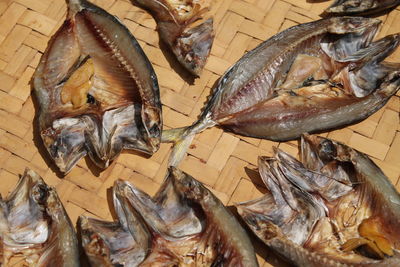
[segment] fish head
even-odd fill
[[[274,158],[262,158],[259,162],[260,174],[269,191],[261,198],[238,204],[239,213],[255,234],[268,245],[292,262],[306,266],[313,265],[317,262],[330,260],[332,263],[355,264],[380,263],[390,265],[399,261],[399,251],[398,242],[400,234],[395,222],[399,222],[400,216],[399,202],[400,196],[388,179],[367,156],[341,143],[322,137],[303,134],[301,141],[301,163],[282,151],[276,150]],[[310,252],[315,254],[309,258]]]
[[[194,75],[199,76],[207,61],[211,48],[214,39],[213,24],[213,19],[211,18],[201,24],[194,27],[185,29],[177,39],[172,47],[173,52],[177,56],[178,60],[182,64]]]
[[[173,180],[174,186],[179,193],[186,198],[199,203],[207,198],[208,198],[209,193],[200,182],[194,179],[180,170],[174,167],[170,167],[169,173]]]
[[[82,237],[82,244],[87,254],[92,265],[99,264],[102,266],[114,264],[119,265],[136,266],[142,262],[148,253],[148,249],[150,245],[150,234],[141,219],[141,217],[130,204],[128,200],[125,196],[126,185],[125,181],[117,180],[114,184],[112,193],[113,197],[113,203],[116,216],[116,221],[112,222],[107,222],[92,218],[88,218],[84,216],[80,216],[78,223],[81,229]]]
[[[205,188],[197,189],[202,186],[200,182],[194,182],[190,176],[176,169],[171,168],[158,192],[152,197],[126,181],[119,180],[114,183],[113,190],[114,207],[117,218],[115,222],[105,222],[93,219],[82,219],[80,223],[83,230],[83,246],[92,263],[108,263],[116,265],[135,266],[141,265],[146,266],[179,266],[183,264],[209,266],[222,262],[229,264],[244,262],[243,266],[255,266],[255,259],[251,244],[243,230],[232,215],[226,211],[221,202],[217,201],[204,203],[197,199],[199,191],[202,196],[212,196],[211,192],[204,194]],[[194,190],[196,197],[192,197],[188,190]]]
[[[358,52],[358,50],[366,47],[370,44],[376,33],[381,22],[380,20],[371,18],[355,17],[337,17],[331,19],[332,23],[328,27],[328,34],[322,39],[320,44],[321,48],[329,57],[334,59],[337,61],[344,61],[348,56]]]
[[[393,34],[373,42],[366,48],[358,51],[347,59],[351,61],[348,74],[350,84],[352,91],[356,97],[363,97],[378,89],[384,94],[391,95],[397,91],[400,85],[399,77],[400,67],[400,63],[392,63],[384,62],[384,60],[396,50],[400,43],[400,34]]]
[[[22,249],[26,247],[34,247],[47,241],[51,233],[49,227],[49,221],[50,219],[46,211],[51,188],[47,186],[39,175],[30,170],[26,170],[24,174],[20,179],[15,189],[4,202],[5,203],[3,212],[7,221],[7,230],[4,234],[4,241],[5,245],[16,250]]]

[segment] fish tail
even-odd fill
[[[164,130],[162,134],[162,142],[167,143],[173,143],[172,151],[169,160],[168,165],[176,167],[182,160],[186,154],[187,150],[191,144],[197,131],[192,131],[191,126],[187,127],[179,128],[174,129]]]
[[[173,143],[172,151],[170,155],[169,162],[169,166],[176,167],[182,160],[186,154],[186,152],[193,141],[196,134],[202,132],[202,131],[215,125],[215,123],[207,117],[209,116],[203,116],[201,119],[190,126],[179,128],[164,130],[162,134],[161,142],[166,143]]]

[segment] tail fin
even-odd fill
[[[162,135],[161,142],[166,143],[173,143],[172,152],[171,152],[168,165],[174,167],[178,166],[184,157],[196,134],[202,132],[202,131],[215,125],[216,123],[207,116],[202,116],[202,118],[194,123],[193,125],[185,127],[166,130],[163,131]]]
[[[162,134],[162,142],[169,143],[174,143],[170,156],[168,164],[170,166],[177,167],[184,157],[197,132],[190,131],[190,126],[188,127],[181,128],[166,130],[164,130]]]

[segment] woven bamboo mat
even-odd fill
[[[61,179],[40,146],[40,142],[33,130],[34,106],[29,82],[49,39],[62,23],[66,13],[65,0],[0,0],[0,193],[4,196],[11,190],[26,167],[36,170],[48,184],[55,186],[73,222],[82,214],[111,220],[107,197],[107,191],[118,178],[129,180],[142,189],[151,194],[156,192],[165,175],[170,145],[162,144],[160,150],[149,159],[132,153],[123,153],[107,170],[99,171],[87,160],[81,160],[71,173]],[[210,58],[200,79],[196,79],[193,85],[171,59],[170,55],[159,49],[159,39],[153,18],[147,13],[126,0],[97,0],[93,2],[119,17],[137,38],[153,64],[159,80],[163,106],[164,128],[187,126],[196,119],[215,81],[246,52],[276,33],[294,25],[318,19],[320,14],[332,1],[312,3],[302,0],[215,0],[213,7],[216,35]],[[273,145],[297,155],[297,142],[281,143],[242,137],[213,128],[198,135],[189,150],[189,154],[180,165],[181,169],[207,185],[227,205],[237,202],[256,198],[262,194],[260,190],[261,183],[256,171],[256,163],[258,155],[271,155]],[[400,98],[398,94],[391,98],[387,105],[368,119],[358,124],[323,135],[347,144],[371,156],[400,190],[400,126],[399,122]],[[384,23],[379,35],[383,36],[400,31],[400,7],[381,18]],[[256,248],[261,266],[277,265],[276,259],[266,249]],[[390,58],[400,63],[400,48]]]

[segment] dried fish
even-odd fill
[[[356,17],[336,17],[299,25],[288,29],[272,37],[245,55],[221,77],[198,121],[189,127],[164,131],[162,141],[175,143],[174,150],[170,161],[171,165],[176,165],[181,159],[195,134],[207,128],[217,125],[241,135],[278,141],[288,140],[298,138],[302,133],[322,131],[346,125],[363,120],[383,106],[400,87],[400,64],[383,62],[399,45],[400,34],[389,35],[377,41],[372,40],[381,21],[375,19]]]
[[[190,72],[196,76],[200,75],[205,65],[211,49],[214,38],[213,25],[213,18],[204,19],[203,17],[209,8],[203,8],[205,0],[134,0],[145,8],[150,10],[157,22],[160,38],[167,44],[181,64]]]
[[[7,266],[10,258],[15,255],[22,255],[29,266],[43,267],[46,266],[60,266],[67,267],[80,266],[79,259],[78,244],[73,226],[54,188],[48,186],[36,172],[27,169],[19,181],[13,192],[4,200],[0,198],[0,251],[2,251],[0,261],[0,265]]]
[[[237,204],[238,211],[252,231],[268,246],[296,265],[301,266],[377,266],[400,266],[400,260],[400,195],[382,171],[366,155],[340,143],[322,137],[305,135],[301,141],[301,162],[278,149],[273,158],[259,157],[259,171],[262,179],[269,191],[261,198]]]
[[[41,137],[50,155],[62,172],[68,173],[79,159],[88,154],[99,167],[104,168],[124,149],[133,149],[152,154],[158,149],[162,129],[161,106],[157,79],[151,64],[135,39],[119,20],[102,9],[84,0],[69,0],[67,19],[51,39],[34,75],[34,88],[39,104],[39,125]]]
[[[153,198],[127,182],[117,180],[113,188],[113,196],[114,206],[118,221],[108,222],[81,217],[79,222],[82,230],[82,236],[83,246],[93,266],[238,266],[258,266],[252,245],[246,233],[234,217],[213,194],[200,183],[193,178],[177,169],[171,168],[165,180],[157,194]]]
[[[336,0],[329,8],[325,10],[325,13],[333,15],[370,15],[379,13],[385,11],[389,10],[399,5],[400,5],[400,0]]]

